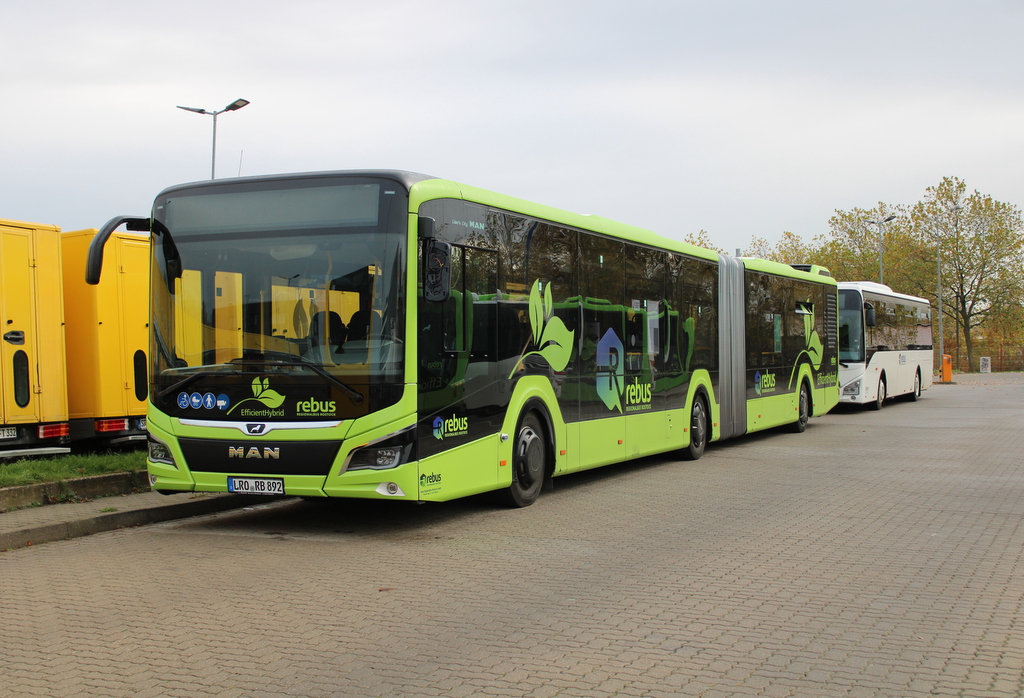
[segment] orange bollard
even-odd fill
[[[943,354],[942,357],[940,372],[940,378],[941,382],[952,382],[952,370],[951,355]]]

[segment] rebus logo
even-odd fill
[[[464,435],[468,432],[468,417],[464,417],[460,418],[453,415],[452,417],[445,419],[439,416],[432,422],[433,434],[437,440],[442,440],[446,437]]]
[[[760,396],[764,393],[769,393],[774,391],[776,386],[776,379],[775,374],[766,372],[762,373],[759,371],[754,374],[754,383],[755,393]]]

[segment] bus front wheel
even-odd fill
[[[886,390],[886,381],[884,375],[879,380],[876,399],[871,405],[872,409],[876,410],[881,410],[887,395]]]
[[[535,502],[542,488],[547,471],[548,449],[544,428],[538,415],[532,411],[522,417],[516,435],[514,446],[512,466],[512,482],[506,493],[507,504],[514,507],[527,507]]]
[[[702,456],[708,441],[708,414],[706,404],[702,396],[697,394],[693,401],[689,428],[690,444],[682,450],[683,457],[687,460],[697,460]]]

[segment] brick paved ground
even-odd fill
[[[287,502],[0,553],[0,695],[123,696],[406,696],[1020,696],[1024,686],[1024,409],[1024,375],[960,376],[956,386],[934,386],[918,404],[894,403],[880,412],[846,411],[813,420],[805,434],[768,433],[713,447],[695,464],[660,458],[563,478],[529,510],[504,511],[479,498],[443,505]]]

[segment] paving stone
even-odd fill
[[[532,508],[497,510],[485,497],[417,507],[391,502],[271,502],[236,510],[0,552],[0,695],[428,696],[839,696],[1020,695],[1024,666],[1024,426],[1024,374],[958,377],[957,385],[932,387],[919,403],[892,403],[879,412],[846,410],[814,419],[804,434],[765,433],[710,447],[697,463],[658,457],[561,478]],[[0,534],[18,517],[39,514],[0,513]]]

